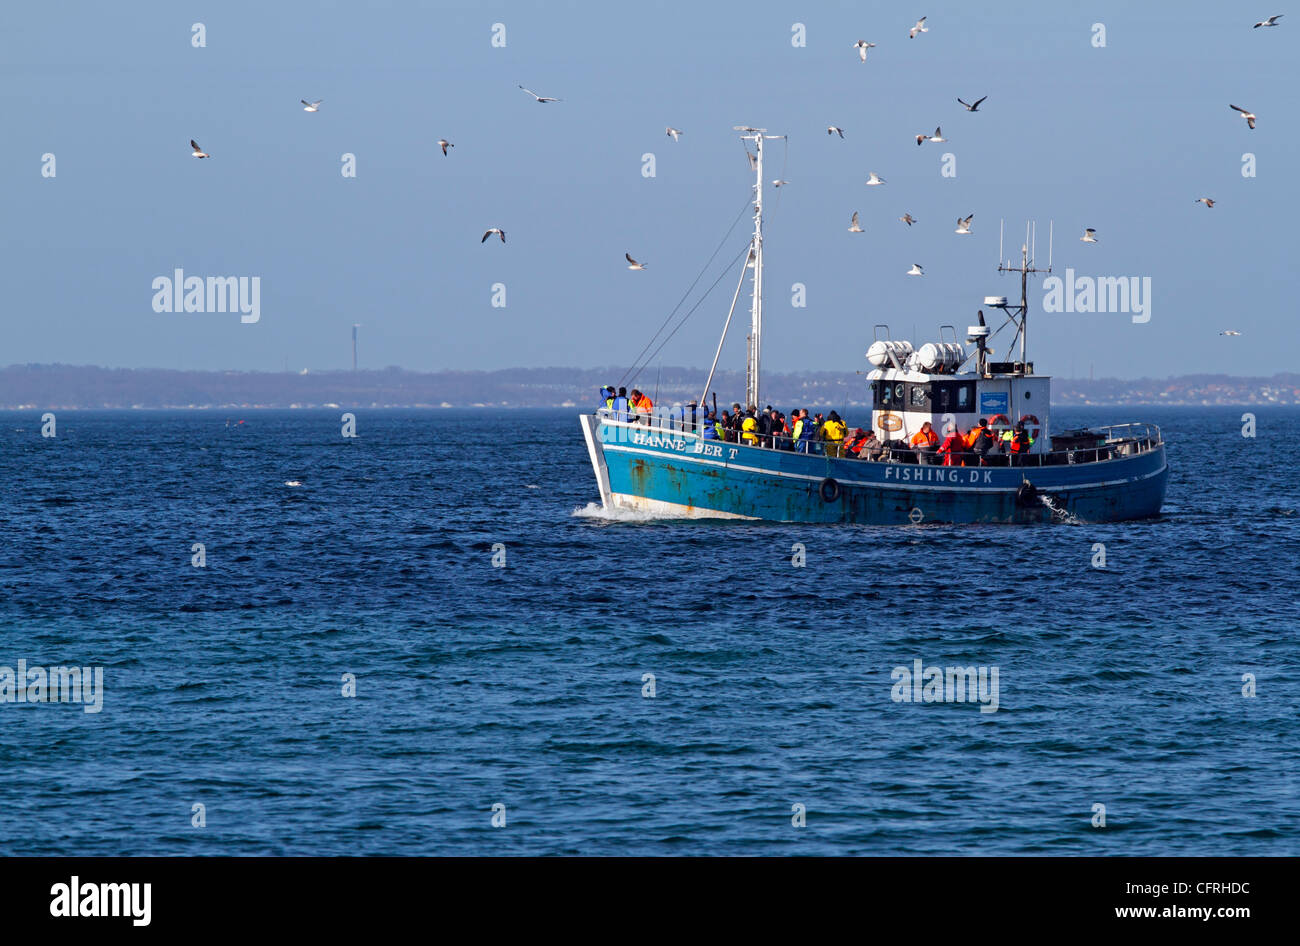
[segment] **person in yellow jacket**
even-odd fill
[[[757,429],[757,421],[755,415],[755,409],[752,407],[747,410],[741,425],[741,439],[743,443],[752,446],[756,446],[758,442]]]
[[[825,442],[825,455],[832,457],[837,457],[841,455],[841,448],[847,429],[837,412],[832,410],[822,426],[821,431],[822,438]]]

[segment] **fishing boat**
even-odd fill
[[[1130,423],[1052,432],[1050,376],[1037,374],[1027,356],[1028,276],[1051,271],[1050,248],[1047,268],[1036,268],[1030,251],[1037,241],[1028,227],[1018,266],[999,255],[998,271],[1020,273],[1020,304],[987,295],[962,344],[953,325],[940,326],[937,341],[914,346],[911,341],[891,338],[888,325],[877,325],[867,353],[872,428],[880,447],[853,457],[842,444],[768,437],[752,444],[705,437],[705,397],[717,366],[718,354],[693,410],[676,405],[641,414],[605,406],[579,417],[603,506],[655,516],[858,524],[1109,522],[1159,516],[1168,478],[1165,444],[1156,424]],[[763,251],[763,142],[781,137],[756,128],[738,127],[742,140],[754,146],[754,229],[723,334],[724,340],[746,277],[752,284],[746,379],[746,404],[760,406]],[[913,447],[913,438],[927,422],[944,436],[986,424],[995,448],[984,452]],[[994,360],[991,338],[1012,329],[1011,352],[1019,348],[1016,360]],[[994,331],[984,317],[984,308],[1006,320]]]

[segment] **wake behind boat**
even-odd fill
[[[768,435],[740,443],[711,438],[703,393],[693,407],[658,408],[646,414],[608,405],[580,419],[604,507],[672,517],[752,519],[808,523],[1027,523],[1057,520],[1104,522],[1154,517],[1162,510],[1168,473],[1163,437],[1155,424],[1132,423],[1051,433],[1050,377],[1035,374],[1027,355],[1027,274],[1052,271],[1033,268],[1028,233],[1018,267],[999,261],[998,271],[1021,274],[1020,305],[989,295],[983,303],[1006,320],[992,333],[981,310],[962,345],[953,326],[940,327],[940,340],[919,346],[890,337],[888,326],[879,325],[867,353],[876,449],[855,454],[840,441],[798,440]],[[754,231],[740,281],[750,272],[752,289],[746,403],[760,406],[763,238],[763,142],[771,137],[762,129],[737,128],[755,146]],[[991,338],[1006,328],[1014,328],[1010,351],[1019,343],[1019,360],[992,361]]]

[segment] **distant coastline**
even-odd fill
[[[585,407],[593,405],[601,384],[637,384],[657,402],[684,402],[699,395],[705,370],[677,367],[647,370],[633,381],[621,380],[624,369],[524,368],[483,371],[414,372],[398,368],[356,371],[336,370],[302,372],[184,371],[161,369],[120,369],[52,364],[0,367],[0,409],[190,409],[370,407],[474,408]],[[1053,403],[1058,406],[1175,405],[1300,405],[1300,374],[1289,373],[1259,378],[1201,375],[1139,380],[1053,378]],[[764,401],[779,407],[866,407],[866,380],[862,373],[821,371],[800,373],[767,373],[764,378]],[[743,372],[719,371],[712,386],[721,405],[737,399],[744,387]]]

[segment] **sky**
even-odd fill
[[[360,367],[426,370],[629,366],[704,269],[688,309],[747,242],[747,217],[723,241],[754,183],[734,125],[756,125],[788,139],[767,144],[767,177],[791,182],[766,192],[764,369],[862,371],[875,323],[919,345],[952,323],[963,337],[985,295],[1018,295],[1018,277],[997,274],[1000,220],[1007,221],[1004,257],[1017,255],[1027,219],[1038,221],[1037,265],[1046,266],[1049,221],[1057,274],[1150,277],[1150,322],[1122,313],[1042,312],[1042,275],[1030,280],[1030,356],[1040,374],[1133,378],[1207,372],[1258,376],[1297,369],[1294,273],[1300,11],[1263,30],[1251,23],[1279,11],[1207,0],[1173,3],[845,3],[802,0],[696,3],[223,3],[8,4],[0,31],[0,190],[5,290],[0,364],[55,363],[191,369],[316,370],[350,367],[352,323],[360,323]],[[154,280],[180,268],[188,275],[259,277],[260,320],[245,324],[237,314],[154,312]],[[738,275],[732,268],[652,363],[709,367]],[[721,365],[743,369],[748,312],[743,298]],[[916,146],[914,135],[939,126],[947,143]],[[955,235],[956,218],[974,213],[972,234]],[[479,242],[487,227],[504,228],[508,241]],[[908,29],[924,13],[930,31],[909,40]],[[538,105],[518,85],[564,101]],[[1253,132],[1229,102],[1260,116]],[[792,306],[794,284],[806,286],[806,307]],[[355,178],[342,175],[343,154],[355,155]],[[863,65],[853,42],[876,42]],[[989,99],[969,114],[955,99]],[[193,46],[193,24],[203,23],[205,47]],[[1254,154],[1255,176],[1242,176],[1244,154]],[[303,112],[301,99],[324,100],[318,113]],[[1080,242],[1084,227],[1096,228],[1098,244]],[[193,159],[191,137],[212,157]],[[866,232],[847,232],[855,210]],[[625,251],[647,266],[629,272]],[[888,183],[865,187],[870,170]]]

